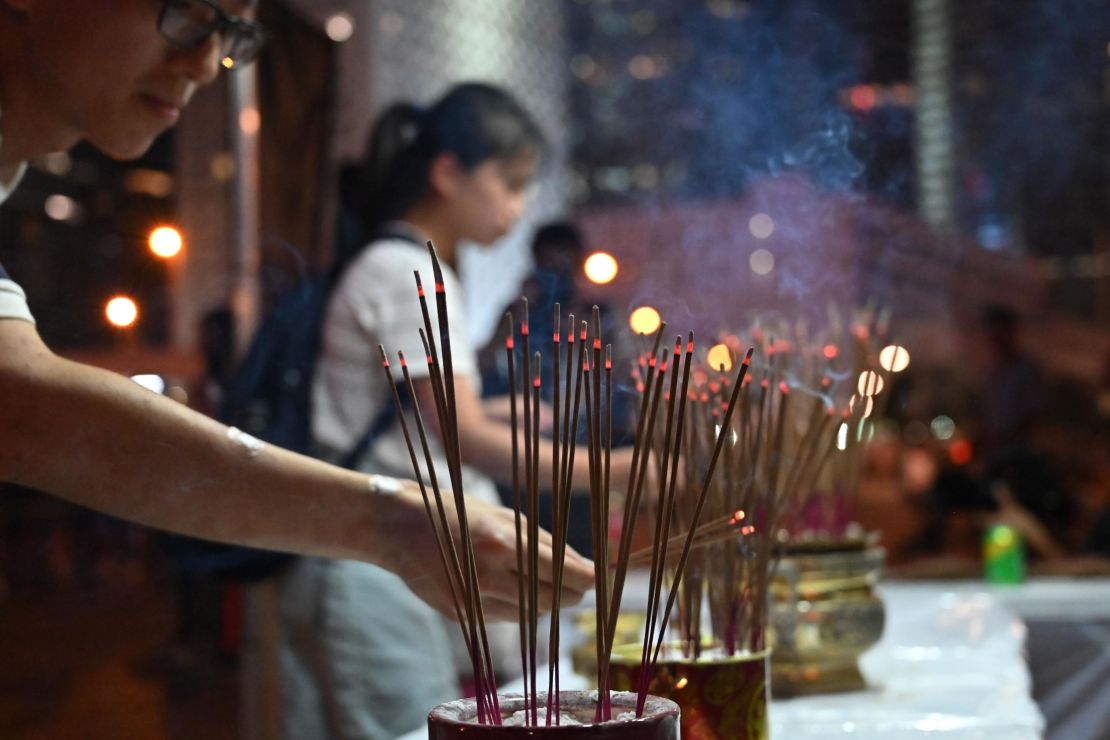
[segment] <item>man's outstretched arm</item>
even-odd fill
[[[59,358],[44,345],[31,323],[17,320],[0,320],[0,480],[22,484],[97,510],[143,524],[203,538],[326,557],[364,560],[398,573],[416,593],[441,611],[453,613],[432,533],[415,483],[376,487],[363,475],[251,440],[175,402],[144,389],[124,377]],[[468,506],[484,593],[493,617],[514,618],[516,586],[513,516],[508,510],[471,500]],[[572,554],[568,557],[564,598],[574,602],[593,581],[588,563]],[[542,548],[541,577],[550,573],[550,543]]]

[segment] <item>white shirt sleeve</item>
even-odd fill
[[[17,319],[35,323],[28,307],[25,294],[18,284],[11,280],[0,264],[0,319]]]

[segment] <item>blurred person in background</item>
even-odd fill
[[[504,90],[478,82],[456,85],[428,107],[398,102],[378,116],[360,169],[343,177],[345,214],[342,232],[353,238],[338,249],[338,282],[328,302],[312,392],[312,434],[321,458],[334,461],[346,456],[366,433],[374,437],[356,466],[363,471],[392,476],[411,475],[412,463],[399,426],[392,417],[394,403],[377,346],[384,345],[394,361],[398,350],[406,354],[440,481],[449,480],[434,409],[433,388],[418,331],[424,324],[416,303],[415,271],[419,271],[427,289],[432,285],[431,261],[424,242],[433,241],[442,264],[449,310],[457,415],[465,492],[486,502],[498,500],[491,477],[511,483],[512,430],[507,421],[507,398],[481,400],[477,360],[468,333],[463,291],[457,272],[459,247],[464,240],[485,246],[503,237],[520,217],[545,149],[545,139],[531,115]],[[281,580],[282,658],[286,734],[292,740],[393,738],[422,726],[431,707],[460,696],[459,671],[470,672],[457,631],[419,601],[397,576],[375,566],[350,561],[303,559]],[[505,670],[518,655],[516,626],[489,636]],[[540,480],[552,479],[550,449],[540,455]],[[586,488],[589,473],[585,465],[575,467],[575,484]],[[420,554],[434,563],[434,549]]]

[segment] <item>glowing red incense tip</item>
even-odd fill
[[[573,345],[575,341],[575,335],[573,329],[572,329],[568,331],[568,344]]]
[[[675,347],[673,353],[677,355],[681,354],[681,339],[676,337]]]
[[[692,339],[688,339],[686,353],[689,354],[693,354],[694,350],[694,343]]]
[[[641,382],[637,382],[636,385],[636,390],[638,393],[642,393],[645,389],[645,385]]]
[[[595,337],[593,342],[593,346],[595,350],[600,350],[602,346],[601,340],[599,337]]]
[[[830,344],[824,346],[823,351],[824,357],[830,360],[834,359],[839,355],[839,350],[837,346]]]
[[[714,393],[718,393],[721,387],[719,383],[713,382],[709,382],[709,388],[710,392]]]
[[[743,363],[746,366],[750,366],[751,360],[754,350],[753,348],[749,348],[745,356]]]
[[[790,391],[788,384],[784,381],[779,383],[779,388],[780,392],[784,395],[788,395]]]
[[[657,362],[657,358],[653,356],[649,359],[648,363],[650,367],[654,368],[656,366]]]
[[[438,293],[445,293],[445,287],[443,283],[437,281],[435,284],[435,291]]]
[[[733,515],[731,522],[736,523],[746,518],[746,512],[743,510],[737,510]]]
[[[769,387],[769,383],[768,379],[764,378],[760,381],[760,387],[765,390]]]
[[[607,357],[605,363],[605,369],[608,370],[612,370],[612,361],[611,357]]]
[[[827,377],[823,377],[821,383],[821,387],[826,388],[830,387],[832,383],[831,379]]]
[[[559,332],[555,331],[553,335],[553,342],[556,344],[560,343],[560,336]]]
[[[387,358],[383,358],[383,367],[385,368],[389,368],[390,364]]]
[[[704,403],[708,402],[708,394],[704,393],[702,393],[699,398],[700,402]]]
[[[405,358],[402,352],[398,352],[400,363],[403,369],[407,367],[407,363]]]
[[[513,337],[509,336],[506,340],[506,349],[514,349],[515,343]]]
[[[529,330],[527,321],[523,321],[521,325],[521,335],[529,335]]]
[[[423,286],[418,283],[418,296],[419,298],[423,298],[425,297],[425,293],[423,287]]]
[[[585,342],[587,338],[587,329],[584,321],[581,329],[580,336],[581,341]]]
[[[540,388],[541,384],[541,381],[539,376],[537,375],[534,379],[533,384],[534,388]]]
[[[749,385],[752,381],[752,376],[748,375],[746,375],[742,381],[742,385]]]
[[[433,356],[429,354],[429,355],[426,356],[426,360],[429,366],[434,364],[434,360]]]

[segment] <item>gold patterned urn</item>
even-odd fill
[[[885,621],[885,608],[874,588],[882,569],[886,551],[860,543],[856,545],[809,544],[792,547],[780,562],[771,586],[769,640],[773,648],[771,664],[772,692],[777,697],[859,690],[867,685],[858,667],[859,657],[881,639]]]

